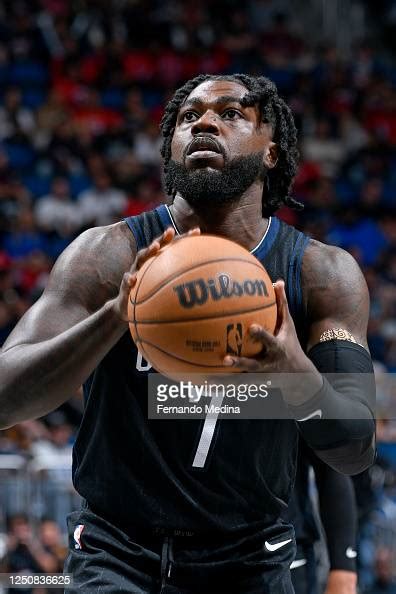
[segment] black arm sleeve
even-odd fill
[[[339,472],[352,475],[360,473],[373,463],[375,455],[375,422],[374,418],[375,398],[375,386],[373,368],[369,353],[361,346],[351,342],[335,340],[316,344],[307,354],[321,373],[331,374],[324,381],[322,389],[313,398],[299,406],[289,406],[304,439],[316,453],[318,457]]]
[[[330,570],[356,571],[356,560],[357,516],[355,494],[351,478],[336,472],[313,455],[310,460],[314,468],[319,499],[320,515],[326,536],[330,565]]]

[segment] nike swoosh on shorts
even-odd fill
[[[305,417],[300,419],[295,419],[299,422],[303,422],[312,419],[321,419],[322,417],[322,411],[321,409],[317,409],[317,410]]]
[[[292,570],[300,567],[306,565],[307,561],[307,559],[296,559],[291,563],[290,568]]]
[[[281,548],[292,541],[292,539],[289,539],[287,540],[272,544],[267,541],[265,541],[265,547],[268,551],[273,552]]]

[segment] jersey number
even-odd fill
[[[216,409],[221,406],[224,396],[220,396],[216,394],[211,396],[211,401],[209,406],[209,410],[205,418],[200,438],[192,466],[195,468],[204,468],[215,433],[216,426],[219,413],[211,410],[211,406],[214,405]]]
[[[194,458],[192,466],[195,468],[204,468],[215,432],[217,422],[218,414],[209,410],[204,422],[200,438]],[[144,359],[139,351],[137,352],[136,369],[139,371],[149,371],[152,367],[150,363]],[[215,403],[217,406],[221,406],[222,400],[223,398],[216,395],[211,397],[211,405]],[[210,409],[210,404],[208,408]]]

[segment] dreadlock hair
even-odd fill
[[[225,80],[241,84],[246,87],[249,92],[240,103],[244,106],[258,106],[262,122],[270,123],[273,131],[273,140],[278,146],[278,159],[276,167],[267,172],[267,191],[263,193],[263,214],[269,216],[282,205],[298,209],[304,208],[302,204],[290,196],[290,188],[297,169],[298,162],[297,135],[293,116],[290,109],[278,94],[275,84],[267,78],[262,76],[256,77],[244,74],[222,75],[214,75],[202,74],[190,80],[176,91],[172,99],[167,104],[160,126],[163,139],[161,150],[164,164],[164,173],[166,174],[171,156],[171,143],[179,110],[184,101],[195,88],[202,83],[209,80]],[[169,182],[166,182],[166,191],[168,195],[174,197],[176,192]]]

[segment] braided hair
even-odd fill
[[[263,193],[263,215],[270,215],[283,205],[298,209],[302,209],[302,204],[290,196],[290,188],[297,169],[298,162],[297,135],[293,117],[290,109],[278,94],[275,84],[264,76],[256,77],[244,74],[222,75],[207,75],[202,74],[190,80],[177,90],[167,105],[160,126],[163,139],[161,150],[164,166],[164,173],[166,174],[171,156],[171,143],[179,110],[184,101],[195,88],[204,82],[210,80],[224,80],[242,84],[250,92],[242,99],[241,104],[246,107],[257,105],[259,109],[262,121],[271,124],[273,131],[273,140],[278,146],[278,159],[276,167],[267,172],[267,191]],[[167,180],[164,186],[168,195],[174,197],[176,191]]]

